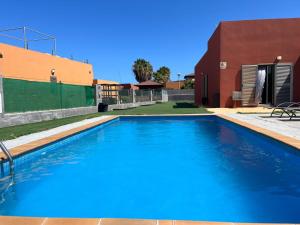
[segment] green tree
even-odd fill
[[[189,80],[184,81],[184,84],[182,88],[180,89],[194,89],[195,85],[195,81],[193,80],[187,79]]]
[[[160,67],[153,75],[155,81],[159,83],[164,84],[168,81],[169,81],[170,77],[170,73],[171,73],[169,68],[164,66],[162,67]]]
[[[153,73],[153,68],[151,64],[147,61],[143,59],[138,59],[134,62],[132,70],[135,76],[135,78],[139,83],[142,82],[149,80],[151,80]]]

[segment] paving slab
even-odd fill
[[[300,140],[300,119],[295,118],[291,120],[288,119],[290,118],[285,117],[281,118],[277,117],[270,117],[269,115],[265,114],[237,114],[233,113],[231,114],[226,114],[226,116],[245,122],[274,132],[299,140]]]

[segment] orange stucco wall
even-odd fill
[[[168,89],[180,89],[184,86],[184,82],[186,81],[182,80],[180,81],[180,85],[178,81],[170,81],[165,84],[165,88]]]
[[[119,84],[119,82],[108,80],[100,80],[94,79],[93,82],[93,84]]]
[[[55,74],[57,78],[57,82],[60,82],[68,84],[87,85],[92,85],[93,81],[93,69],[91,64],[87,64],[64,58],[30,50],[25,49],[13,46],[0,43],[0,52],[3,56],[3,58],[0,58],[0,75],[6,78],[20,79],[25,80],[48,82],[50,81],[51,71],[53,69],[55,69]]]

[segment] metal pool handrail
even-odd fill
[[[13,175],[14,173],[14,162],[11,154],[2,142],[0,140],[0,147],[3,152],[6,156],[8,160],[9,164],[10,171],[10,175]]]

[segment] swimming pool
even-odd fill
[[[14,185],[5,191],[7,183],[2,181],[2,201],[0,208],[0,215],[55,217],[71,217],[175,219],[244,222],[282,222],[295,223],[300,222],[300,155],[297,150],[215,116],[193,116],[173,117],[124,117],[81,133],[43,148],[18,159]]]

